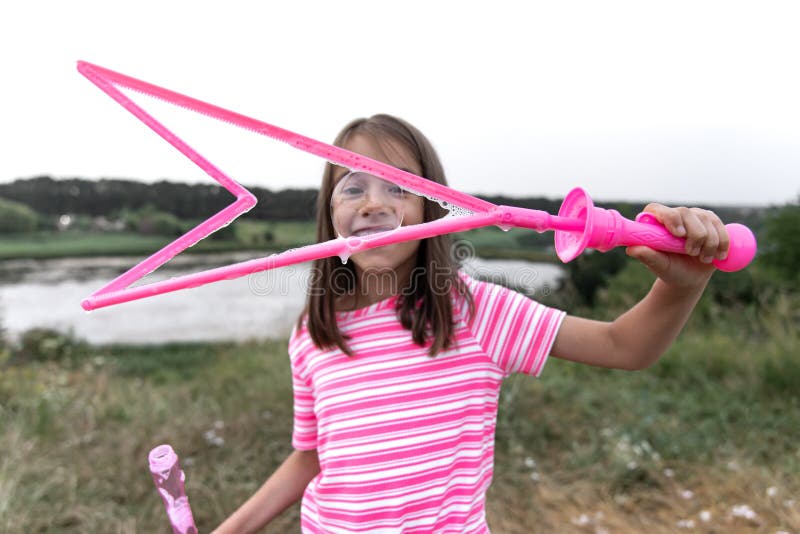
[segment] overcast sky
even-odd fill
[[[800,11],[795,2],[452,2],[336,2],[81,1],[4,2],[0,8],[0,137],[0,182],[43,174],[61,177],[163,179],[212,182],[183,157],[75,71],[76,60],[86,60],[327,142],[352,118],[386,111],[409,120],[430,138],[441,155],[452,186],[465,192],[560,197],[574,186],[583,186],[594,198],[710,204],[781,204],[800,195]],[[318,186],[322,160],[255,135],[155,106],[149,108],[231,177],[245,184],[273,188]]]

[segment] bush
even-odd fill
[[[179,236],[186,232],[185,225],[178,218],[171,214],[157,210],[154,206],[149,205],[137,211],[131,211],[125,212],[122,216],[126,227],[144,235],[175,236]]]
[[[0,198],[0,234],[23,233],[35,231],[37,227],[39,219],[35,211],[28,206],[24,204]]]
[[[592,250],[587,250],[565,266],[570,280],[580,296],[584,304],[590,307],[594,306],[597,292],[607,286],[611,278],[628,264],[631,260],[626,256],[624,248],[619,247],[604,253]]]
[[[18,349],[12,352],[12,361],[19,363],[35,361],[73,362],[89,353],[89,346],[85,341],[78,339],[71,333],[63,333],[49,328],[33,328],[22,334]]]
[[[761,248],[765,251],[762,256],[763,263],[773,269],[781,276],[788,280],[797,281],[800,277],[800,231],[800,198],[793,204],[788,204],[770,215],[765,222],[764,241]]]

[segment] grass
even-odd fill
[[[149,255],[174,240],[175,236],[152,236],[126,232],[96,232],[85,230],[70,230],[61,232],[39,232],[22,235],[0,235],[0,260],[29,258],[34,259],[103,256],[136,256]],[[316,242],[316,231],[313,221],[240,221],[233,224],[234,237],[227,239],[204,239],[189,249],[189,253],[227,252],[246,250],[283,251]],[[516,240],[526,229],[512,229],[507,232],[491,227],[453,234],[453,240],[469,240],[477,255],[484,258],[518,259],[532,261],[557,261],[553,253],[543,251],[534,247],[520,247]],[[271,239],[266,236],[271,233]]]
[[[593,369],[557,360],[549,361],[541,380],[512,376],[503,387],[498,420],[495,479],[487,501],[490,526],[497,532],[554,532],[675,532],[680,521],[694,521],[697,528],[708,532],[800,530],[800,337],[790,303],[773,309],[757,333],[744,329],[721,333],[694,328],[685,333],[658,365],[638,373]],[[108,346],[90,348],[88,354],[59,363],[35,361],[2,369],[0,385],[0,532],[168,532],[168,522],[145,465],[148,451],[157,444],[169,442],[180,455],[187,478],[187,490],[200,531],[207,532],[249,497],[290,451],[291,386],[285,341],[232,344],[172,344],[159,347]],[[269,532],[298,531],[297,505],[273,522]],[[744,504],[756,514],[752,519],[733,515]]]
[[[153,236],[124,232],[97,232],[77,230],[60,232],[39,232],[17,236],[4,235],[0,241],[0,260],[25,258],[38,259],[68,257],[111,256],[132,256],[147,255],[152,253],[174,240],[176,236]],[[241,222],[235,239],[224,240],[204,239],[186,251],[192,253],[224,252],[255,249],[280,250],[310,243],[314,239],[312,223],[285,222],[265,223],[261,222]],[[276,237],[272,243],[264,240],[264,231],[270,229]]]

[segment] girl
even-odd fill
[[[472,279],[452,261],[448,235],[358,252],[345,266],[337,257],[315,261],[308,300],[289,341],[294,393],[293,452],[256,493],[215,532],[253,532],[263,527],[275,516],[302,497],[301,521],[303,532],[488,532],[484,509],[485,495],[491,482],[498,395],[502,379],[514,372],[539,376],[548,355],[597,366],[634,370],[651,366],[678,335],[713,272],[712,258],[725,258],[728,246],[727,232],[717,216],[708,211],[651,204],[645,207],[676,236],[685,237],[688,255],[666,254],[644,247],[630,247],[627,253],[645,264],[658,277],[647,297],[613,322],[600,322],[569,316],[501,286]],[[387,181],[327,164],[317,205],[317,240],[322,241],[429,221],[446,214],[438,204],[405,192]],[[349,123],[334,144],[446,185],[443,169],[429,141],[414,126],[385,114]]]

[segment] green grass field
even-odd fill
[[[514,376],[504,385],[498,422],[495,479],[488,500],[489,525],[497,532],[581,532],[676,532],[693,520],[696,530],[707,532],[796,532],[800,530],[800,345],[794,306],[789,300],[749,328],[702,329],[693,325],[655,367],[636,373],[595,369],[556,360],[549,361],[540,380]],[[146,455],[154,445],[169,442],[181,457],[187,480],[187,491],[201,532],[209,531],[248,497],[290,452],[292,400],[286,340],[235,344],[176,344],[152,347],[115,346],[79,348],[62,361],[35,361],[3,367],[0,379],[0,532],[169,532],[166,516],[147,469]],[[298,531],[298,507],[285,512],[267,531],[281,533]]]

